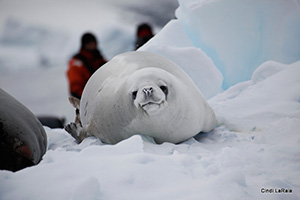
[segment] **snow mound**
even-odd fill
[[[252,80],[238,84],[211,99],[210,103],[214,110],[217,116],[217,120],[219,124],[224,124],[232,130],[239,131],[248,131],[265,128],[271,123],[282,118],[300,118],[300,80],[299,76],[300,72],[300,61],[294,63],[290,65],[285,65],[272,61],[270,61],[263,64],[253,73]]]

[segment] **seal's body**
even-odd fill
[[[13,97],[1,89],[0,90],[0,156],[1,160],[0,169],[4,169],[14,171],[20,170],[20,169],[37,164],[41,161],[42,157],[45,153],[47,148],[47,136],[44,129],[43,129],[42,125],[32,112],[19,102]]]
[[[114,144],[133,135],[138,134],[150,136],[154,138],[156,142],[160,143],[165,142],[179,143],[192,137],[202,131],[207,132],[214,128],[215,120],[215,115],[214,113],[197,87],[184,71],[180,69],[177,65],[165,58],[148,52],[129,52],[117,56],[94,73],[88,82],[84,90],[80,104],[73,101],[73,105],[80,110],[80,117],[82,126],[78,123],[69,125],[66,129],[80,140],[88,136],[92,135],[99,138],[106,143]]]

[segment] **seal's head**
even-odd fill
[[[157,114],[167,106],[169,93],[171,88],[167,80],[169,75],[166,71],[156,68],[144,68],[146,69],[141,69],[136,72],[129,78],[131,86],[128,92],[129,97],[133,103],[136,109],[140,109],[150,115],[154,115]]]

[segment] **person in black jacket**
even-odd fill
[[[135,45],[135,50],[136,50],[143,45],[148,41],[154,36],[152,30],[151,26],[150,25],[146,23],[144,23],[140,24],[137,28],[137,32],[136,35],[137,37]]]

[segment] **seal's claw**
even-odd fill
[[[73,123],[71,123],[67,125],[66,125],[64,129],[74,138],[77,140],[75,141],[81,142],[81,140],[79,136],[79,132],[80,132],[79,128],[77,124],[72,122]]]

